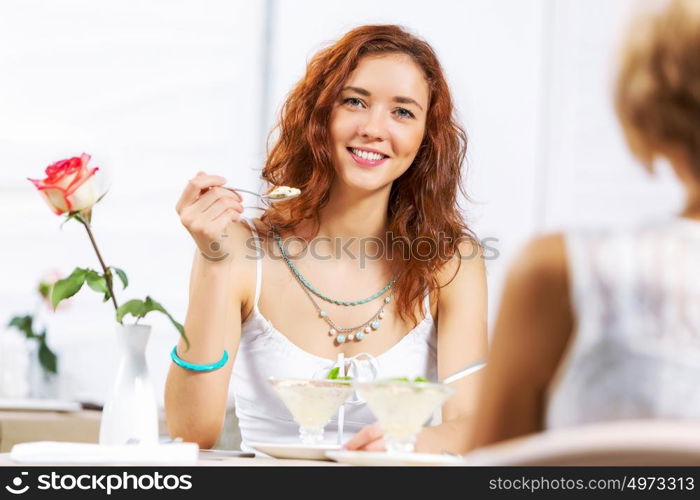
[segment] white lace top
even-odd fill
[[[242,326],[240,345],[235,358],[229,389],[229,396],[233,398],[242,438],[241,449],[250,451],[247,442],[284,443],[298,442],[298,426],[267,380],[270,377],[324,378],[336,362],[304,351],[291,341],[260,313],[258,303],[260,296],[263,258],[256,261],[256,289],[253,310]],[[415,327],[387,351],[370,360],[359,357],[352,359],[353,377],[369,378],[374,370],[377,378],[422,376],[432,381],[437,380],[437,331],[430,311],[429,297],[426,293],[423,305],[425,316]],[[364,402],[356,400],[356,396],[352,396],[344,408],[343,442],[365,426],[376,420]],[[338,421],[336,415],[325,428],[324,442],[337,444]],[[259,245],[258,234],[252,222],[246,221],[249,225]]]
[[[626,231],[573,232],[565,236],[569,269],[571,294],[577,326],[550,390],[546,415],[546,427],[553,428],[602,421],[639,418],[700,418],[700,252],[700,222],[675,218]]]

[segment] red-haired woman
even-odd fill
[[[437,381],[486,355],[486,282],[480,247],[460,215],[458,201],[467,136],[454,120],[452,99],[436,55],[427,43],[396,26],[361,26],[315,56],[283,106],[276,139],[263,169],[263,178],[272,186],[290,186],[302,190],[296,198],[274,204],[258,220],[241,219],[241,197],[223,187],[224,178],[201,172],[188,183],[176,208],[197,246],[191,274],[190,299],[185,325],[191,345],[178,344],[166,386],[166,407],[169,433],[211,448],[219,438],[229,394],[234,397],[244,450],[248,442],[292,442],[298,440],[297,427],[266,379],[271,376],[312,378],[328,372],[342,352],[358,376],[366,376],[374,369],[377,377],[422,377]],[[477,375],[452,384],[457,391],[442,408],[442,424],[424,428],[416,442],[416,450],[463,452],[468,446]],[[346,406],[344,431],[355,434],[346,445],[350,449],[383,450],[382,433],[366,404]],[[326,438],[333,440],[338,424],[333,419],[326,429]]]

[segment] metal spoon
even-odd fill
[[[251,191],[243,189],[226,186],[220,186],[234,192],[238,191],[250,194],[256,196],[262,200],[273,203],[274,202],[285,201],[297,197],[301,193],[291,194],[287,194],[280,196],[272,197],[268,194],[261,194]]]

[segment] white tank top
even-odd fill
[[[700,222],[676,218],[624,231],[573,232],[565,236],[572,302],[576,320],[576,330],[550,389],[546,417],[546,427],[553,428],[620,419],[671,418],[700,418],[700,265]]]
[[[248,442],[299,443],[298,428],[291,415],[277,395],[273,391],[267,379],[273,377],[324,378],[336,362],[307,352],[292,342],[263,316],[258,308],[261,287],[262,269],[262,257],[256,260],[256,286],[253,311],[242,325],[240,344],[235,358],[229,389],[229,396],[233,398],[242,438],[241,449],[249,451]],[[437,381],[437,332],[430,310],[429,295],[425,294],[423,304],[424,318],[398,342],[387,351],[369,360],[359,356],[350,359],[355,377],[424,377],[431,381]],[[366,425],[376,420],[365,403],[353,395],[344,406],[343,442]],[[337,413],[325,428],[324,442],[334,444],[338,443],[338,422]],[[259,249],[261,243],[256,229],[252,221],[246,220],[252,231]]]

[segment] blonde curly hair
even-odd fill
[[[663,9],[638,19],[632,26],[625,43],[615,89],[615,107],[629,146],[637,158],[649,168],[655,156],[668,148],[681,152],[688,161],[695,176],[700,178],[700,0],[670,0]]]

